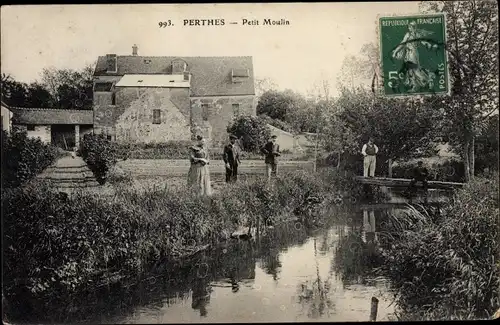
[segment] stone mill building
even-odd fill
[[[109,54],[99,57],[94,74],[94,132],[106,134],[110,139],[120,142],[164,142],[174,140],[190,140],[197,135],[202,135],[214,144],[227,140],[227,126],[234,117],[240,115],[256,115],[256,103],[252,57],[180,57],[158,56],[139,56],[137,46],[133,45],[132,55],[123,55]]]

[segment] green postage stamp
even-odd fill
[[[403,16],[379,17],[378,22],[379,26],[380,50],[382,69],[383,91],[386,96],[405,96],[439,94],[449,94],[449,81],[447,55],[445,46],[446,38],[445,14],[438,14]]]

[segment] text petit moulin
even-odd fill
[[[223,19],[183,19],[183,26],[222,26],[226,25],[226,21]],[[247,25],[258,26],[263,25],[263,26],[267,25],[271,26],[272,25],[290,25],[290,21],[282,18],[278,20],[274,19],[269,19],[267,18],[260,21],[257,19],[242,19],[241,22],[242,25]]]

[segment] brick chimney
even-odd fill
[[[132,54],[133,56],[137,56],[138,54],[138,48],[136,44],[134,44],[132,48]]]
[[[106,55],[107,67],[107,72],[110,73],[116,73],[117,71],[117,55],[115,54],[108,54]]]

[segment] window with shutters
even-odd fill
[[[154,109],[153,112],[153,124],[161,124],[161,110],[159,109]]]
[[[203,104],[201,105],[202,109],[202,117],[204,121],[208,121],[209,111],[209,105],[207,104]]]
[[[234,116],[239,116],[240,112],[239,111],[240,108],[238,103],[234,103],[236,104],[232,104],[232,108]]]

